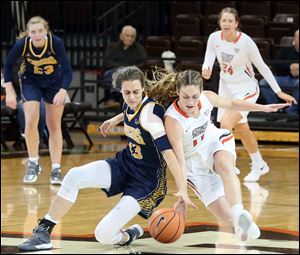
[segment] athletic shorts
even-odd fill
[[[154,179],[148,176],[140,174],[138,170],[136,165],[130,162],[126,153],[124,149],[123,151],[117,153],[116,157],[105,160],[110,164],[112,177],[111,178],[111,186],[109,190],[103,188],[103,190],[107,195],[108,197],[113,196],[117,194],[123,193],[125,195],[131,196],[137,200],[142,210],[140,211],[139,215],[146,219],[150,217],[155,207],[156,207],[161,203],[165,196],[167,191],[166,170],[164,166],[158,169],[151,169],[151,171],[155,171],[157,173]],[[143,169],[143,171],[147,172],[147,169]]]
[[[230,85],[221,80],[220,79],[219,89],[219,93],[218,91],[219,96],[229,99],[238,99],[248,101],[246,102],[256,103],[257,100],[259,96],[259,88],[256,80],[250,80],[249,82],[241,84],[236,85]],[[249,113],[249,111],[240,111],[238,112],[242,115],[242,119],[238,122],[241,123],[247,123],[247,116]],[[218,108],[217,121],[221,122],[223,116],[226,110],[227,109]]]
[[[31,78],[27,77],[22,77],[21,80],[21,94],[22,100],[23,102],[30,101],[36,101],[41,102],[42,97],[43,98],[45,102],[52,104],[54,96],[56,95],[61,88],[61,83],[62,83],[61,79],[50,80],[44,81],[42,85],[41,82],[36,79]]]

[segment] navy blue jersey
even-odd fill
[[[32,43],[31,38],[27,36],[16,42],[16,43],[9,53],[4,68],[4,74],[5,82],[13,81],[11,70],[16,61],[21,57],[22,61],[19,73],[21,79],[28,78],[39,83],[44,87],[54,84],[54,81],[57,81],[59,87],[66,89],[69,87],[72,79],[72,72],[70,64],[67,58],[63,43],[59,38],[49,33],[46,36],[45,45],[41,48],[35,48]]]
[[[164,111],[164,107],[156,103],[152,99],[145,97],[139,108],[133,113],[131,109],[125,104],[123,105],[124,111],[124,132],[127,137],[128,141],[128,145],[126,148],[126,153],[129,161],[133,163],[138,166],[141,170],[142,174],[152,175],[151,169],[149,172],[144,170],[149,169],[157,168],[164,164],[164,160],[160,152],[165,149],[164,146],[167,146],[167,150],[172,147],[159,140],[167,138],[164,135],[162,138],[154,140],[153,136],[147,131],[144,128],[141,124],[140,117],[142,111],[145,105],[151,103],[155,104],[154,108],[153,113],[163,119]]]
[[[164,113],[164,108],[146,96],[138,109],[134,113],[125,103],[123,107],[124,113],[124,130],[128,140],[128,145],[123,151],[119,152],[115,158],[106,160],[112,167],[112,183],[109,191],[104,191],[110,196],[123,192],[123,195],[129,195],[135,198],[141,206],[142,211],[138,214],[147,219],[151,215],[153,210],[164,198],[167,190],[166,183],[166,171],[167,165],[162,155],[162,151],[172,148],[165,133],[162,120]],[[152,131],[152,133],[160,135],[154,135],[147,131],[147,127],[143,127],[141,119],[146,117],[147,121],[143,121],[144,125],[148,122],[151,126],[151,118],[160,120],[161,126],[157,127],[158,132]]]

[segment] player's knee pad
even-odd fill
[[[79,177],[77,168],[73,168],[69,170],[69,171],[65,176],[63,180],[60,188],[57,194],[58,195],[61,197],[74,203],[76,201],[78,194],[77,181],[81,180],[80,179],[80,175]]]
[[[63,179],[62,183],[61,185],[69,189],[73,189],[77,187],[77,181],[78,183],[81,179],[80,167],[75,167],[71,169],[67,172],[67,173]]]

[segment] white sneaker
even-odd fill
[[[255,239],[259,238],[260,234],[260,231],[258,227],[253,220],[251,215],[248,211],[244,210],[243,209],[235,221],[234,227],[235,231],[235,234],[243,241],[245,241],[249,239],[250,238]]]
[[[244,181],[254,182],[259,180],[260,176],[261,176],[269,172],[269,168],[266,162],[264,160],[263,165],[260,166],[255,163],[252,163],[251,168],[251,170],[249,174],[245,177],[244,176]]]

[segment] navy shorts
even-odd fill
[[[32,79],[27,77],[23,77],[21,80],[21,94],[23,101],[37,101],[41,102],[42,97],[43,98],[45,102],[52,104],[54,96],[56,95],[61,88],[61,83],[63,82],[59,79],[56,79],[44,81],[42,83],[36,79]]]
[[[166,169],[162,167],[158,169],[150,169],[156,172],[155,178],[147,176],[141,174],[136,165],[132,163],[128,159],[126,152],[124,150],[117,153],[115,158],[110,158],[106,160],[110,165],[112,175],[111,182],[111,186],[109,190],[103,189],[103,190],[107,195],[109,197],[118,194],[122,193],[125,195],[131,196],[137,200],[142,210],[139,213],[140,216],[146,219],[150,217],[155,207],[157,207],[165,197],[167,190]],[[147,168],[143,170],[147,173]]]

